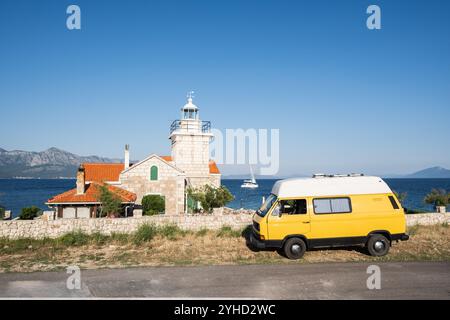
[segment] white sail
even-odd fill
[[[251,179],[252,183],[255,183],[256,185],[256,182],[254,174],[251,166],[250,165]]]
[[[243,185],[242,183],[241,188],[258,188],[258,184],[257,184],[251,165],[250,167],[251,179],[249,180],[244,180]]]

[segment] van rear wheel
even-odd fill
[[[375,235],[371,235],[367,243],[367,249],[370,255],[375,256],[382,256],[386,255],[389,251],[390,247],[390,241],[384,236],[380,234],[373,234]]]
[[[283,246],[285,256],[290,259],[300,259],[304,254],[306,250],[306,245],[304,241],[302,239],[298,238],[290,238],[285,242],[284,247]]]

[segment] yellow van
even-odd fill
[[[325,175],[321,174],[308,178],[296,178],[277,181],[274,185],[271,193],[261,207],[253,216],[253,231],[250,237],[250,244],[259,249],[276,249],[290,259],[296,259],[301,258],[307,249],[325,247],[351,246],[356,245],[365,246],[370,254],[374,256],[382,256],[387,254],[393,241],[410,239],[406,232],[406,220],[403,208],[396,197],[386,183],[379,177],[352,174],[348,175]]]

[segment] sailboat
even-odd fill
[[[256,182],[253,171],[251,166],[250,165],[251,179],[249,180],[244,180],[243,185],[242,183],[241,188],[257,188],[259,187],[257,183]]]

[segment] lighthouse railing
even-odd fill
[[[174,131],[187,132],[192,132],[201,130],[202,133],[210,133],[211,131],[211,122],[209,121],[201,121],[200,124],[196,120],[195,122],[178,120],[174,120],[171,125],[170,128],[170,133],[171,135]]]

